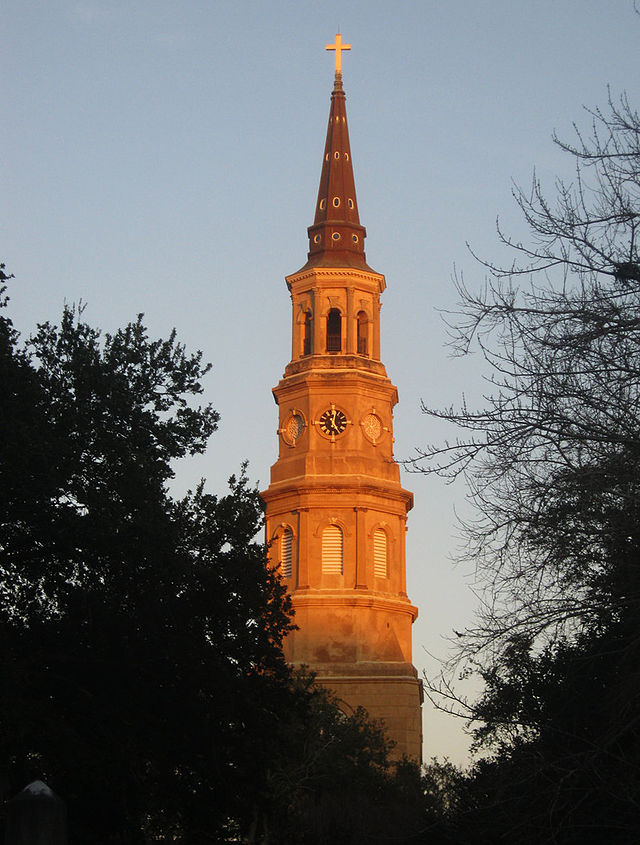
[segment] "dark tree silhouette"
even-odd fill
[[[587,135],[576,127],[575,143],[555,142],[576,161],[573,181],[556,183],[556,199],[550,202],[535,176],[530,193],[515,189],[515,198],[532,233],[528,243],[515,242],[499,228],[500,239],[516,256],[507,267],[483,261],[489,276],[481,293],[475,293],[457,276],[461,307],[450,318],[455,351],[463,355],[479,347],[491,371],[485,407],[424,411],[453,424],[459,433],[456,441],[424,450],[415,462],[424,471],[465,478],[477,514],[465,527],[468,544],[464,554],[474,560],[485,591],[477,622],[457,637],[457,658],[467,670],[478,671],[486,683],[485,693],[466,710],[445,678],[430,687],[444,707],[456,708],[479,723],[475,740],[499,755],[493,767],[485,763],[476,783],[491,784],[494,822],[508,793],[512,842],[627,841],[636,824],[640,793],[637,760],[640,672],[640,349],[640,117],[624,97],[590,113],[591,127]]]
[[[0,381],[2,385],[0,457],[0,742],[4,799],[15,793],[36,776],[44,779],[68,804],[71,842],[144,842],[156,835],[188,841],[223,841],[242,825],[247,796],[262,790],[266,772],[264,736],[276,730],[279,712],[290,706],[293,694],[279,645],[289,626],[289,604],[278,578],[266,568],[264,548],[253,540],[262,523],[262,503],[243,472],[231,480],[229,494],[217,498],[201,487],[181,500],[173,500],[167,488],[176,458],[203,451],[219,417],[211,407],[193,405],[208,367],[175,340],[150,341],[141,318],[112,335],[100,336],[75,309],[65,308],[60,327],[45,323],[22,346],[8,316],[0,318]]]

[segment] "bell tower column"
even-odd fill
[[[341,73],[341,52],[351,48],[338,37],[328,48],[336,51],[336,70],[314,222],[308,229],[309,257],[302,269],[286,278],[293,309],[292,357],[273,393],[278,409],[279,450],[268,489],[262,493],[266,506],[266,532],[272,566],[278,567],[291,594],[297,628],[286,637],[284,648],[289,663],[311,667],[320,682],[335,691],[348,712],[361,704],[373,718],[383,719],[398,756],[422,759],[421,703],[423,690],[412,662],[411,628],[418,612],[406,595],[405,535],[407,515],[413,504],[413,495],[401,486],[399,468],[393,458],[393,409],[399,398],[380,359],[380,297],[385,289],[385,278],[367,265],[363,244],[367,233],[359,219]]]

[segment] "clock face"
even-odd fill
[[[326,436],[337,436],[344,432],[347,424],[347,419],[344,413],[338,409],[332,407],[323,412],[319,420],[320,429]]]

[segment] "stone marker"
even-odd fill
[[[64,802],[42,781],[36,780],[8,802],[8,812],[5,839],[5,845],[67,845],[66,824],[66,808]]]

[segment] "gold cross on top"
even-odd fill
[[[335,68],[336,74],[341,74],[342,58],[341,54],[343,50],[351,50],[351,44],[343,44],[341,35],[339,32],[336,36],[336,40],[334,44],[326,44],[326,50],[335,50]]]

